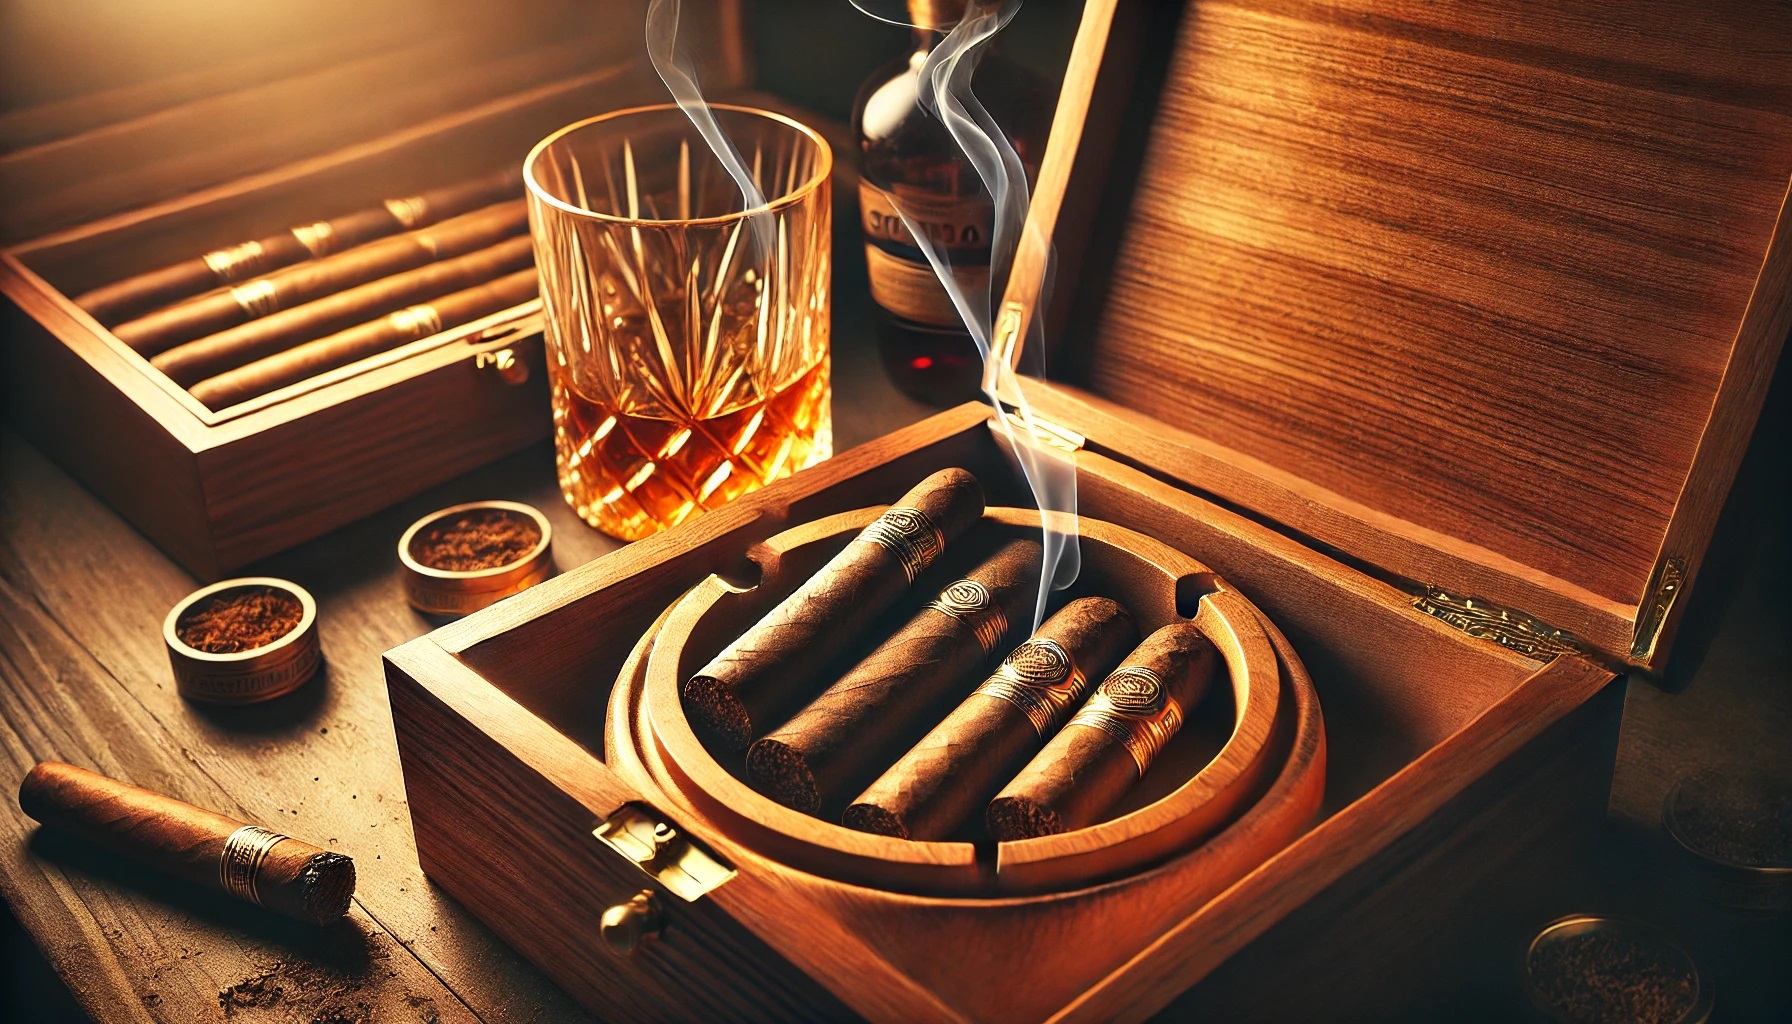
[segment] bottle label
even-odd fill
[[[877,305],[896,317],[921,325],[964,330],[964,321],[931,267],[924,259],[909,260],[868,244],[866,248],[871,294]],[[986,266],[953,266],[953,277],[962,289],[986,294],[990,275]]]
[[[860,189],[862,224],[867,241],[912,250],[915,257],[920,259],[920,251],[909,226],[911,222],[936,247],[955,259],[961,255],[976,263],[987,264],[993,221],[993,207],[986,197],[980,195],[963,197],[931,195],[908,189],[893,193],[861,180]]]
[[[904,213],[950,267],[955,285],[968,294],[986,294],[989,286],[988,261],[993,208],[984,196],[944,197],[917,193],[906,189],[894,194],[860,179],[861,212],[872,296],[876,304],[896,317],[926,326],[963,329],[964,321],[904,221]]]

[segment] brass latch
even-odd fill
[[[505,383],[514,386],[526,383],[529,378],[529,366],[520,359],[514,349],[506,347],[491,351],[481,352],[476,355],[474,361],[475,368],[492,373]]]
[[[732,878],[736,872],[690,837],[685,836],[650,807],[636,802],[621,807],[593,831],[595,837],[658,881],[669,891],[687,901],[694,901]]]

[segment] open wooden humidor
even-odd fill
[[[640,5],[622,0],[592,6],[535,0],[503,11],[466,3],[318,4],[293,32],[293,49],[0,118],[0,291],[6,295],[5,400],[10,420],[194,574],[211,578],[328,531],[536,440],[552,431],[535,299],[228,407],[208,409],[70,300],[93,287],[257,238],[520,164],[530,146],[558,128],[588,115],[664,97],[637,37],[614,26],[640,23]],[[718,52],[698,53],[722,92],[744,84],[737,11],[726,1],[689,4],[693,32]]]
[[[870,843],[829,861],[839,836],[720,805],[690,787],[653,716],[655,658],[674,676],[702,653],[659,649],[675,602],[713,575],[750,588],[788,542],[753,547],[789,528],[890,501],[933,469],[962,465],[981,477],[995,506],[1030,503],[979,405],[942,413],[388,653],[388,680],[420,857],[427,873],[597,1012],[616,1015],[979,1020],[1137,1020],[1167,1006],[1204,1010],[1202,978],[1267,942],[1279,957],[1257,986],[1312,989],[1327,1013],[1373,1020],[1399,993],[1334,989],[1325,966],[1378,955],[1390,914],[1408,950],[1442,928],[1448,900],[1412,887],[1442,857],[1458,893],[1553,830],[1601,814],[1618,714],[1617,674],[1660,668],[1788,328],[1788,252],[1779,221],[1792,171],[1792,94],[1770,58],[1792,43],[1792,22],[1776,5],[1745,1],[1703,8],[1693,32],[1679,14],[1638,3],[1575,22],[1535,1],[1439,8],[1365,1],[1349,13],[1297,4],[1090,5],[1085,10],[1019,265],[1060,259],[1054,302],[1012,286],[998,320],[998,350],[1018,360],[1037,323],[1059,380],[1024,384],[1033,410],[1075,449],[1080,514],[1141,534],[1199,562],[1263,613],[1285,639],[1284,676],[1308,675],[1324,713],[1325,792],[1309,828],[1278,834],[1274,814],[1300,803],[1280,777],[1216,838],[1108,872],[1062,876],[1009,893],[937,887]]]

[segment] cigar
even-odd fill
[[[991,836],[999,842],[1036,837],[1080,828],[1101,819],[1138,781],[1208,688],[1220,661],[1216,647],[1191,623],[1177,622],[1155,631],[1110,674],[1072,719],[987,806],[986,821]]]
[[[524,201],[516,200],[484,208],[434,226],[376,241],[329,257],[293,267],[169,307],[115,326],[111,332],[146,357],[164,352],[179,344],[243,324],[259,323],[272,315],[350,288],[432,263],[483,249],[525,229],[527,215]]]
[[[533,244],[526,234],[462,256],[438,262],[360,286],[175,347],[152,358],[150,363],[180,385],[190,387],[198,382],[290,348],[302,342],[329,335],[417,303],[484,283],[494,278],[529,266],[533,259]]]
[[[352,858],[64,763],[42,761],[28,773],[19,787],[19,805],[28,815],[47,826],[65,830],[110,851],[197,884],[312,924],[325,925],[346,914],[354,890],[355,872]]]
[[[1086,597],[1068,603],[1044,623],[1038,633],[1021,645],[963,702],[844,810],[842,822],[851,829],[917,840],[938,840],[950,837],[1047,742],[1083,700],[1092,678],[1101,678],[1139,638],[1132,615],[1120,603],[1104,597]]]
[[[749,746],[746,763],[750,783],[782,804],[813,814],[849,795],[911,745],[936,721],[942,702],[959,700],[978,678],[1017,620],[1033,609],[1043,553],[1037,541],[1012,540],[962,578],[946,586],[936,598],[788,722]]]
[[[222,409],[412,341],[444,331],[532,299],[537,295],[537,272],[531,267],[488,283],[405,308],[377,320],[308,342],[199,382],[189,391],[211,409]]]
[[[910,490],[801,586],[684,683],[681,692],[686,716],[716,745],[730,751],[744,750],[758,733],[816,691],[821,673],[908,591],[913,581],[937,559],[941,552],[980,519],[984,506],[983,492],[974,475],[954,467],[934,473]]]
[[[520,166],[480,179],[387,201],[381,206],[299,226],[273,236],[236,245],[91,290],[74,299],[75,303],[108,327],[155,308],[305,260],[320,258],[399,231],[418,228],[518,194],[520,190]]]

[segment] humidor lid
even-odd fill
[[[121,2],[23,5],[5,16],[0,34],[0,62],[8,87],[0,104],[0,244],[17,243],[365,142],[441,114],[573,76],[647,61],[639,30],[646,5],[640,0],[539,0],[494,4],[471,0],[296,0],[248,5],[217,0],[151,4]],[[688,34],[710,87],[740,85],[747,75],[740,46],[739,0],[687,0],[682,18],[703,29]]]
[[[1782,218],[1792,163],[1792,8],[1775,0],[1735,0],[1689,5],[1637,0],[1572,9],[1539,0],[1421,3],[1404,0],[1212,0],[1168,6],[1093,0],[1086,7],[996,341],[1023,370],[1036,364],[1041,336],[1053,384],[1023,384],[1038,413],[1116,454],[1237,507],[1409,589],[1420,608],[1541,657],[1574,651],[1657,670],[1751,432],[1787,330],[1792,256]],[[1031,283],[1055,243],[1058,287],[1044,310]]]

